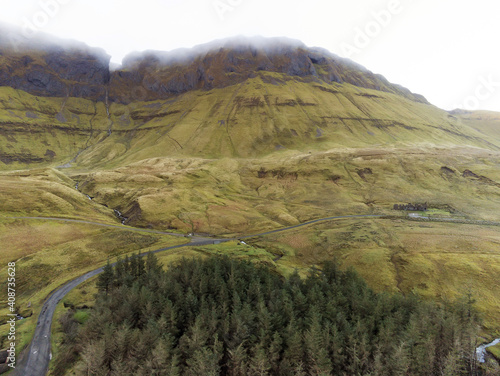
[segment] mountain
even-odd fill
[[[347,59],[341,58],[323,49],[307,47],[299,41],[283,38],[246,38],[242,37],[216,41],[189,49],[183,49],[170,52],[150,51],[131,54],[124,59],[123,67],[111,75],[110,94],[113,99],[124,102],[129,102],[137,99],[124,93],[139,91],[140,100],[151,100],[168,98],[196,89],[210,90],[216,88],[223,88],[235,85],[256,77],[258,72],[276,73],[282,75],[284,80],[297,79],[302,82],[324,84],[339,83],[347,83],[358,87],[397,94],[418,102],[428,103],[423,97],[412,93],[406,89],[388,82],[383,76],[374,74],[363,67]],[[269,83],[280,82],[269,78]]]
[[[0,160],[4,169],[13,169],[29,165],[48,165],[115,166],[139,161],[146,158],[166,156],[221,157],[256,157],[279,151],[325,150],[349,147],[423,145],[461,145],[498,150],[500,144],[458,118],[429,104],[423,97],[397,85],[349,60],[341,58],[319,48],[308,48],[300,42],[283,38],[240,38],[217,41],[190,49],[167,52],[150,51],[130,54],[118,69],[110,71],[109,58],[102,50],[88,47],[80,43],[54,40],[49,38],[31,39],[13,38],[12,34],[2,32],[0,41],[0,130]],[[11,40],[21,41],[13,47]]]
[[[484,135],[486,138],[494,140],[500,139],[500,113],[491,111],[474,111],[458,110],[454,110],[449,113],[457,117],[464,123]]]
[[[48,97],[77,97],[95,100],[104,100],[106,96],[106,90],[109,79],[109,67],[110,57],[101,49],[91,48],[82,43],[63,40],[45,36],[37,36],[29,39],[17,30],[0,25],[0,86],[5,86],[24,91],[34,95]]]
[[[189,49],[182,49],[169,52],[153,51],[131,53],[124,59],[122,67],[110,73],[110,57],[103,50],[89,47],[81,43],[61,40],[45,36],[28,38],[17,32],[0,27],[0,68],[0,85],[22,90],[35,95],[50,97],[78,97],[103,101],[105,91],[109,88],[112,100],[124,102],[164,99],[195,89],[205,89],[222,88],[234,85],[256,76],[256,72],[273,72],[301,78],[306,82],[329,83],[347,83],[360,87],[398,94],[413,100],[427,103],[424,97],[412,93],[406,89],[390,83],[381,75],[376,75],[352,61],[338,57],[323,49],[307,47],[299,41],[283,38],[235,38],[216,41]]]
[[[8,245],[9,254],[37,256],[19,260],[19,270],[30,270],[55,285],[63,282],[65,260],[73,265],[72,276],[133,249],[160,248],[160,234],[133,236],[119,222],[138,228],[239,237],[333,216],[380,214],[383,218],[355,218],[324,222],[264,238],[248,239],[249,248],[237,243],[191,250],[192,254],[219,252],[244,258],[261,257],[282,272],[302,271],[336,257],[345,267],[354,266],[376,290],[412,292],[449,301],[472,290],[489,328],[498,329],[500,303],[494,287],[500,274],[498,216],[500,208],[500,138],[498,113],[443,111],[421,97],[351,61],[289,39],[242,38],[217,41],[191,49],[168,52],[150,51],[129,54],[120,67],[110,67],[106,52],[75,42],[60,41],[49,37],[13,38],[10,30],[0,36],[0,214],[25,218],[0,218],[0,242]],[[40,223],[32,217],[52,217],[101,222],[117,226],[102,232],[87,223]],[[413,221],[395,206],[427,203],[429,220]],[[24,291],[41,291],[38,282],[26,274]],[[32,295],[19,297],[27,305]],[[84,235],[92,231],[92,242]]]

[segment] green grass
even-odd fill
[[[24,216],[47,217],[54,216],[68,218],[84,219],[88,221],[97,221],[120,224],[112,210],[89,200],[85,195],[75,189],[76,182],[72,180],[57,170],[47,168],[46,169],[23,170],[12,172],[0,172],[0,216]]]
[[[95,197],[95,201],[116,208],[125,213],[130,213],[131,224],[165,229],[176,228],[185,232],[195,231],[216,234],[250,233],[295,224],[319,217],[347,214],[364,214],[372,212],[403,215],[391,209],[395,203],[428,202],[430,211],[422,214],[431,216],[496,220],[499,207],[498,202],[500,175],[494,164],[490,165],[484,161],[500,163],[500,154],[463,148],[435,149],[416,149],[375,149],[337,150],[291,156],[276,155],[264,158],[244,159],[155,158],[112,170],[106,170],[83,174],[72,175],[73,179],[81,182],[83,192]],[[467,169],[490,180],[480,180],[461,175]],[[454,173],[443,172],[444,167]]]
[[[96,142],[106,134],[108,127],[108,121],[103,103],[96,104],[91,101],[77,98],[70,98],[66,101],[62,98],[54,98],[36,97],[19,90],[15,90],[8,87],[0,87],[0,169],[7,169],[12,170],[25,167],[30,162],[35,166],[56,166],[68,162],[90,143]]]
[[[186,239],[155,234],[133,232],[124,230],[100,227],[89,224],[61,223],[51,223],[41,220],[24,220],[8,221],[2,220],[2,236],[9,236],[9,229],[13,229],[14,233],[23,234],[23,241],[3,243],[2,251],[5,261],[16,261],[16,306],[23,312],[33,312],[32,316],[22,321],[17,333],[20,340],[17,348],[22,349],[29,341],[32,335],[40,309],[46,296],[56,288],[68,281],[105,264],[108,259],[114,260],[117,256],[135,253],[139,251],[144,252],[173,245],[186,243]],[[7,280],[7,268],[2,266],[0,270],[0,284],[5,289],[5,284]],[[3,318],[8,309],[4,297],[0,303],[0,313]],[[7,325],[0,325],[0,337],[4,342]]]
[[[129,216],[131,225],[158,229],[228,235],[256,233],[304,222],[312,219],[338,215],[379,213],[402,217],[404,213],[391,210],[394,203],[427,202],[431,208],[425,216],[498,220],[499,188],[494,185],[500,178],[496,163],[500,163],[500,154],[472,148],[428,148],[385,149],[368,148],[339,150],[291,155],[277,154],[265,157],[240,159],[162,158],[149,159],[116,169],[90,172],[69,171],[69,178],[51,169],[5,173],[21,187],[1,194],[17,199],[21,204],[9,207],[11,199],[4,202],[4,212],[75,217],[75,211],[65,208],[67,204],[78,208],[78,218],[90,216],[99,220],[117,223],[109,208],[116,208]],[[376,290],[416,292],[430,298],[451,299],[466,292],[469,286],[479,298],[478,303],[485,314],[487,330],[498,327],[500,302],[491,292],[495,281],[490,277],[499,273],[499,228],[458,224],[420,223],[392,220],[386,226],[359,220],[346,228],[339,226],[318,233],[309,227],[292,234],[286,232],[284,240],[253,245],[271,255],[262,258],[271,263],[275,255],[284,255],[276,267],[284,273],[319,263],[326,258],[340,258],[348,265],[355,266]],[[11,246],[9,260],[33,255],[33,260],[23,265],[29,273],[45,276],[60,273],[63,260],[76,276],[95,254],[85,250],[98,248],[102,262],[120,252],[121,245],[132,244],[128,251],[149,246],[155,235],[122,232],[119,236],[103,228],[90,230],[84,226],[65,227],[55,223],[41,222],[35,226],[29,221],[12,220],[0,223],[0,239]],[[49,188],[59,199],[57,204],[33,199]],[[481,180],[461,175],[466,169],[491,180]],[[244,251],[232,246],[224,252],[244,257]],[[81,191],[95,198],[91,201],[71,187],[78,180]],[[36,278],[36,283],[42,286],[48,282]]]
[[[75,311],[74,318],[79,324],[84,324],[88,319],[90,314],[88,311],[80,310],[76,312]]]
[[[485,334],[491,334],[499,331],[498,298],[491,286],[496,283],[496,276],[500,272],[498,246],[500,239],[500,229],[465,225],[441,224],[429,225],[401,220],[378,219],[360,222],[352,220],[340,220],[260,238],[245,239],[246,245],[236,241],[207,246],[190,247],[158,253],[159,260],[166,268],[183,258],[204,257],[211,255],[227,255],[235,258],[251,260],[256,263],[267,265],[283,275],[289,275],[295,271],[304,277],[312,265],[320,266],[324,260],[335,260],[340,263],[343,269],[353,266],[376,291],[399,291],[405,293],[416,292],[430,299],[453,300],[471,292],[485,320]],[[68,310],[63,308],[64,303],[78,307],[85,305],[91,306],[96,287],[94,278],[75,289],[59,304],[55,317],[60,317]],[[53,348],[56,355],[61,338],[58,323],[53,329]],[[457,253],[456,247],[467,243],[475,248]],[[85,320],[87,311],[77,311],[75,316],[80,322]],[[417,241],[423,230],[428,238],[423,242]],[[437,244],[439,251],[433,249],[431,244]],[[443,247],[449,243],[449,248]]]
[[[355,87],[347,84],[320,85],[290,80],[279,86],[265,83],[259,76],[241,84],[208,92],[194,91],[181,95],[173,101],[156,101],[148,104],[136,103],[126,106],[113,104],[110,109],[116,132],[101,143],[84,152],[79,159],[80,166],[102,166],[111,167],[128,164],[148,158],[171,156],[216,158],[227,157],[240,157],[244,158],[271,155],[279,148],[285,149],[284,153],[298,151],[324,151],[334,148],[365,147],[377,144],[385,147],[417,145],[425,147],[433,145],[451,146],[456,144],[489,147],[482,134],[475,129],[467,126],[438,108],[411,101],[397,95]],[[281,74],[265,73],[268,77],[284,78]]]
[[[500,359],[500,344],[495,346],[490,347],[487,349],[496,359]]]
[[[485,136],[491,139],[500,139],[500,115],[498,112],[484,111],[474,111],[454,115],[459,118],[466,124],[481,133]]]
[[[261,73],[261,75],[236,85],[209,91],[192,91],[167,101],[142,102],[126,105],[111,103],[109,120],[104,104],[76,98],[40,98],[9,88],[0,88],[0,137],[0,147],[11,160],[5,159],[0,169],[18,169],[23,166],[22,157],[33,159],[31,166],[57,166],[70,161],[82,150],[73,166],[93,169],[123,166],[149,158],[173,156],[214,158],[229,157],[249,158],[270,155],[281,149],[281,154],[314,151],[324,151],[334,148],[361,148],[375,145],[389,147],[465,145],[499,150],[500,144],[476,126],[433,106],[415,102],[395,94],[356,87],[348,84],[308,83],[276,73]],[[268,83],[268,77],[284,82],[280,86]],[[109,128],[113,131],[108,138]]]
[[[95,296],[97,292],[96,281],[97,277],[94,277],[81,284],[71,291],[57,304],[52,323],[51,332],[51,345],[52,359],[56,360],[61,350],[60,348],[63,336],[59,319],[71,309],[70,307],[81,307],[85,306],[90,307],[94,306]],[[88,316],[88,311],[77,311],[75,314],[75,319],[80,322],[84,322]],[[54,363],[53,361],[49,363],[49,374],[50,376],[53,369]],[[66,304],[68,308],[65,307]]]

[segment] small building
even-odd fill
[[[428,204],[426,203],[420,204],[422,203],[409,203],[407,204],[394,204],[393,209],[393,210],[404,211],[427,211],[428,209]]]

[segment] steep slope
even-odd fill
[[[0,159],[5,170],[34,164],[55,166],[64,165],[71,161],[76,165],[89,168],[124,165],[148,158],[169,156],[222,157],[257,157],[275,153],[323,150],[353,147],[428,146],[445,146],[460,145],[496,150],[500,147],[498,139],[468,125],[458,118],[433,106],[411,100],[395,94],[360,88],[349,84],[308,83],[277,73],[260,72],[243,83],[220,89],[196,90],[165,100],[124,104],[99,102],[76,98],[52,98],[34,97],[26,93],[8,88],[0,88]]]
[[[110,57],[101,49],[89,47],[82,43],[71,41],[62,40],[44,35],[27,38],[18,30],[0,25],[0,86],[7,86],[27,92],[34,95],[50,97],[75,97],[99,100],[105,100],[106,96],[107,84],[109,80],[109,67]]]
[[[196,89],[209,89],[229,87],[255,77],[257,72],[281,73],[281,79],[277,81],[271,78],[269,82],[278,84],[289,79],[300,79],[305,82],[328,83],[346,83],[363,88],[397,94],[418,102],[428,103],[422,96],[411,93],[408,89],[389,83],[383,76],[375,74],[350,60],[339,57],[323,49],[317,48],[309,48],[299,41],[285,38],[245,38],[241,37],[219,40],[189,49],[176,50],[171,52],[149,51],[142,53],[133,53],[126,57],[122,68],[114,72],[111,77],[110,92],[111,98],[127,103],[133,101],[162,99],[167,98]]]
[[[500,147],[498,139],[467,125],[461,120],[433,106],[409,100],[398,95],[360,88],[349,84],[328,84],[306,83],[277,74],[259,72],[255,78],[248,79],[244,83],[221,89],[191,91],[168,100],[132,103],[127,105],[112,103],[107,107],[105,103],[76,98],[49,98],[37,97],[9,88],[0,88],[0,159],[4,169],[14,169],[32,165],[60,166],[69,163],[89,168],[124,165],[152,157],[181,156],[217,158],[222,157],[255,157],[290,151],[294,152],[364,147],[445,146],[461,145],[496,150]],[[282,83],[278,85],[268,83],[271,79]]]
[[[84,149],[106,136],[109,126],[104,103],[78,98],[57,98],[37,97],[20,90],[15,90],[9,87],[0,87],[0,169],[15,169],[38,166],[59,166],[71,160]]]
[[[0,89],[0,161],[3,169],[14,169],[32,165],[47,166],[113,167],[155,157],[180,156],[218,158],[223,157],[258,157],[288,150],[296,152],[351,147],[365,147],[458,145],[498,150],[500,143],[456,117],[429,104],[424,98],[396,85],[348,60],[339,58],[322,49],[311,49],[296,41],[281,39],[246,39],[218,41],[192,49],[167,53],[153,52],[132,55],[125,59],[124,66],[109,75],[109,57],[101,51],[81,45],[51,40],[27,40],[13,48],[5,36],[0,41]]]
[[[78,159],[84,165],[93,165],[114,159],[113,164],[130,162],[152,157],[168,156],[225,157],[257,157],[279,151],[309,151],[348,147],[424,145],[463,145],[498,150],[500,143],[484,136],[447,113],[433,106],[411,100],[395,94],[366,89],[348,84],[309,83],[278,73],[258,72],[254,78],[250,78],[239,84],[220,89],[191,91],[168,100],[139,103],[123,106],[116,104],[111,105],[110,112],[113,123],[113,135],[96,148],[91,148]]]

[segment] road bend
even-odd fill
[[[46,376],[51,358],[51,328],[52,320],[57,304],[74,288],[80,284],[97,275],[103,271],[103,266],[68,282],[53,292],[46,300],[42,307],[40,312],[32,341],[22,359],[11,374],[13,376]],[[191,237],[189,243],[162,248],[153,251],[150,253],[157,253],[179,248],[206,245],[216,244],[233,240],[244,239],[269,235],[323,222],[342,219],[370,219],[384,217],[381,215],[350,215],[346,216],[337,216],[318,219],[292,226],[271,231],[250,235],[240,236],[233,238],[215,238]],[[36,217],[7,217],[15,219],[52,220],[58,221],[91,224],[108,227],[116,227],[125,230],[134,230],[134,229],[122,226],[105,224],[80,220],[74,220],[58,218]],[[137,231],[142,231],[172,235],[179,236],[179,234],[167,233],[153,230],[135,229]]]

